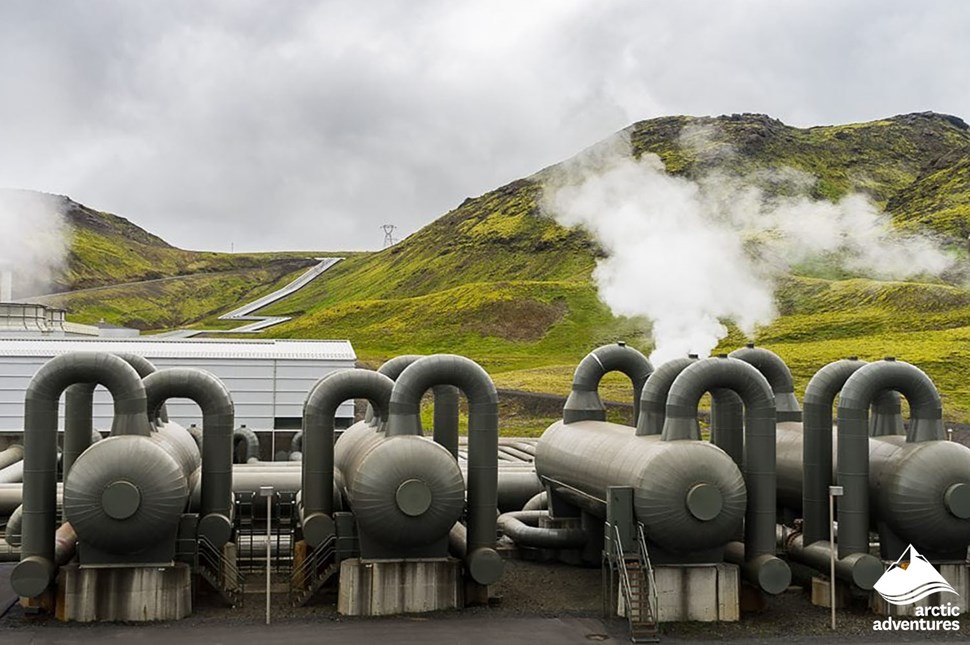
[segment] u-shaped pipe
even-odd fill
[[[23,539],[20,562],[11,574],[11,585],[21,597],[37,597],[47,588],[55,572],[56,485],[58,402],[63,392],[72,384],[94,382],[105,386],[113,396],[114,408],[113,434],[150,435],[145,388],[136,370],[121,358],[107,353],[79,352],[57,356],[41,367],[28,385],[25,398],[24,445]]]
[[[802,411],[794,394],[794,387],[792,375],[787,365],[776,353],[750,343],[745,347],[731,352],[729,356],[749,363],[765,376],[775,396],[776,418],[777,422],[794,421],[802,421]]]
[[[860,367],[847,379],[842,389],[838,407],[837,423],[838,429],[838,480],[844,491],[838,507],[839,533],[839,558],[868,550],[869,516],[869,437],[868,418],[869,408],[876,396],[883,390],[896,390],[906,398],[910,406],[910,427],[907,433],[907,442],[914,443],[946,439],[942,422],[942,403],[937,390],[927,375],[913,365],[892,359],[887,359]]]
[[[502,576],[503,562],[495,550],[497,501],[498,403],[497,391],[490,377],[477,363],[464,357],[453,355],[433,355],[419,359],[407,367],[395,381],[390,400],[387,436],[408,435],[421,435],[420,401],[426,391],[438,385],[454,385],[466,395],[469,409],[468,434],[467,532],[466,566],[473,579],[481,585],[493,584]]]
[[[639,422],[641,397],[645,382],[653,371],[653,366],[641,352],[621,342],[600,347],[592,351],[580,362],[575,371],[571,391],[563,409],[563,423],[569,423],[585,420],[606,421],[606,410],[597,391],[601,380],[608,372],[619,371],[630,377],[634,392],[634,426]]]
[[[68,387],[65,392],[65,410],[64,445],[62,467],[62,477],[65,481],[68,474],[78,456],[91,445],[95,432],[93,425],[93,397],[97,383],[78,383]],[[156,371],[156,367],[149,361],[140,355],[129,353],[115,353],[114,355],[124,360],[135,369],[139,376],[143,378]],[[169,420],[164,405],[159,411],[159,419],[166,422]]]
[[[345,400],[359,398],[367,399],[377,419],[386,418],[394,382],[390,378],[377,372],[359,369],[349,369],[329,374],[317,382],[310,391],[304,405],[302,480],[303,534],[310,547],[318,546],[334,533],[333,510],[334,453],[334,421],[337,409]]]
[[[219,548],[231,538],[233,505],[232,482],[232,464],[234,408],[230,393],[223,382],[209,372],[194,368],[177,367],[159,370],[145,377],[144,382],[147,400],[148,417],[156,418],[161,407],[169,398],[187,398],[195,402],[202,411],[204,440],[202,454],[201,502],[198,533]]]
[[[661,438],[666,441],[700,438],[697,416],[699,402],[704,393],[717,389],[734,390],[744,402],[744,421],[743,470],[748,495],[744,529],[744,564],[742,569],[747,577],[769,593],[780,593],[790,584],[791,574],[787,564],[775,557],[775,449],[775,418],[774,395],[767,380],[756,368],[742,360],[718,357],[699,361],[685,368],[671,386],[667,399],[666,416]]]

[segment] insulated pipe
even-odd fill
[[[24,450],[22,444],[13,444],[0,453],[0,470],[1,470],[23,459]]]
[[[433,414],[433,432],[434,440],[448,450],[454,458],[458,459],[459,389],[451,385],[438,385],[431,388],[434,397]],[[396,357],[382,364],[377,371],[395,381],[402,372],[411,364],[423,357],[422,355],[413,355],[409,354]],[[365,415],[365,422],[373,423],[373,410],[369,405]]]
[[[700,438],[697,416],[698,405],[703,393],[721,388],[734,390],[744,401],[744,450],[743,469],[748,496],[744,527],[745,570],[748,577],[758,584],[767,592],[776,594],[785,590],[790,582],[791,574],[786,564],[775,557],[775,423],[774,395],[767,380],[757,369],[743,361],[726,357],[705,359],[686,368],[675,380],[668,395],[665,423],[661,437],[664,441]]]
[[[545,491],[537,494],[528,500],[522,507],[522,511],[543,510],[548,507],[548,493]]]
[[[0,470],[0,483],[4,484],[13,483],[18,483],[23,481],[24,467],[24,460],[22,459]]]
[[[819,370],[808,383],[804,395],[803,452],[802,459],[803,481],[802,489],[803,531],[803,542],[809,545],[817,541],[828,539],[830,521],[828,503],[828,487],[832,484],[833,462],[832,429],[833,423],[832,409],[835,398],[851,375],[866,364],[854,357],[830,363]]]
[[[783,527],[777,526],[776,531],[777,543],[788,555],[792,560],[802,563],[822,572],[830,572],[832,545],[828,540],[819,540],[806,546],[803,534],[790,533],[786,536]],[[857,553],[835,561],[835,573],[837,578],[850,583],[863,590],[871,590],[876,582],[885,572],[879,559],[867,553]]]
[[[653,366],[643,354],[622,342],[616,344],[603,346],[592,351],[580,362],[575,371],[570,394],[565,404],[563,414],[564,423],[586,420],[606,421],[606,410],[598,394],[599,383],[606,374],[613,371],[619,371],[627,375],[632,382],[634,393],[634,425],[639,418],[641,394],[647,379],[653,371]]]
[[[22,540],[22,531],[23,505],[18,505],[8,518],[5,528],[5,540],[8,545],[12,547],[20,547]]]
[[[856,552],[868,552],[869,506],[868,492],[869,462],[868,411],[873,400],[880,391],[888,389],[899,391],[909,402],[911,413],[907,443],[916,443],[945,439],[942,421],[942,405],[938,392],[929,377],[915,366],[891,358],[862,367],[851,375],[843,386],[839,402],[837,422],[838,428],[838,480],[844,491],[838,509],[840,536],[838,545],[840,559]]]
[[[56,569],[54,547],[55,540],[58,402],[65,389],[76,383],[98,382],[109,390],[114,400],[113,433],[149,436],[151,431],[146,412],[145,388],[135,369],[122,359],[106,353],[77,352],[60,355],[50,360],[38,370],[28,386],[25,397],[24,444],[24,509],[22,559],[11,574],[11,584],[20,597],[37,597],[48,587]]]
[[[202,430],[194,423],[185,429],[194,440],[198,449],[201,455],[203,453],[203,449],[204,439]]]
[[[95,431],[93,427],[93,397],[97,383],[76,383],[65,390],[65,411],[64,444],[62,470],[62,479],[66,479],[75,460],[92,442]],[[114,353],[120,358],[132,366],[142,379],[157,370],[150,361],[136,354],[126,353]],[[167,412],[163,406],[158,416],[164,422],[168,421]]]
[[[745,347],[730,353],[729,357],[744,361],[752,365],[764,375],[771,387],[775,397],[776,417],[777,422],[802,421],[802,411],[794,394],[794,388],[792,375],[787,365],[775,352],[762,348],[756,348],[752,342]]]
[[[640,436],[661,434],[666,416],[667,395],[673,382],[680,373],[690,365],[697,361],[696,354],[686,358],[680,358],[671,360],[663,364],[650,374],[643,387],[640,398],[640,413],[637,418],[636,429],[636,434]]]
[[[233,441],[234,449],[237,442],[244,442],[246,447],[245,454],[245,463],[255,463],[259,462],[260,447],[258,438],[255,432],[244,424],[237,428],[233,432]]]
[[[535,548],[560,549],[571,549],[582,548],[586,544],[588,537],[586,531],[580,528],[542,528],[538,526],[540,520],[549,516],[548,511],[542,510],[529,511],[525,510],[505,513],[497,517],[497,527],[518,545]]]
[[[303,430],[298,430],[294,435],[291,440],[289,452],[292,453],[302,453]]]
[[[144,386],[147,394],[149,417],[156,418],[160,408],[169,398],[187,398],[193,401],[200,407],[203,417],[203,431],[205,438],[202,453],[202,493],[198,534],[208,539],[217,549],[230,540],[232,529],[233,496],[232,491],[232,465],[234,408],[230,393],[222,381],[207,371],[194,368],[177,367],[159,370],[144,378]]]
[[[740,396],[732,390],[720,388],[711,391],[711,441],[729,455],[739,467],[743,467],[744,441],[744,404]]]
[[[502,576],[503,564],[495,549],[497,500],[498,396],[491,378],[477,363],[461,356],[451,355],[433,355],[416,360],[404,370],[395,382],[390,400],[386,436],[411,435],[422,435],[420,416],[420,403],[423,393],[437,385],[454,385],[464,392],[469,406],[467,485],[467,548],[466,565],[473,579],[479,584],[486,585],[496,582]]]
[[[302,462],[302,480],[303,534],[310,547],[316,547],[334,533],[333,511],[334,449],[334,422],[337,409],[347,399],[364,398],[368,400],[378,418],[385,418],[388,409],[394,382],[384,374],[362,369],[349,369],[330,374],[316,383],[310,391],[304,405],[304,458]]]

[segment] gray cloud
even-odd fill
[[[957,2],[634,2],[394,2],[287,2],[168,0],[96,0],[50,3],[14,0],[0,6],[0,185],[63,193],[94,207],[120,213],[181,247],[215,249],[346,249],[379,247],[382,223],[393,222],[406,235],[469,197],[556,162],[636,120],[668,114],[768,113],[794,125],[847,122],[928,109],[970,116],[970,90],[963,79],[970,66],[970,46],[964,32],[970,18],[970,4]]]

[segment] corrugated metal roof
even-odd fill
[[[349,340],[289,340],[273,339],[251,340],[201,339],[163,339],[153,340],[143,337],[129,339],[119,338],[102,339],[54,338],[0,338],[0,356],[52,356],[78,351],[126,352],[142,355],[147,358],[170,358],[187,357],[210,358],[240,358],[326,360],[356,360],[356,355]]]

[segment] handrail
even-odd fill
[[[650,601],[651,617],[654,622],[659,623],[659,600],[654,573],[647,547],[642,522],[637,522],[638,540],[638,549],[641,560],[641,568],[645,569],[650,590]]]
[[[298,592],[303,592],[312,588],[316,579],[320,573],[320,568],[332,559],[336,552],[336,535],[331,535],[323,542],[313,549],[300,565],[292,570],[290,581],[290,593],[291,597]]]
[[[220,550],[205,536],[199,536],[198,541],[199,547],[198,551],[200,566],[207,569],[219,581],[228,578],[233,588],[227,588],[219,582],[224,591],[234,596],[234,601],[238,595],[238,603],[241,604],[243,597],[244,576],[236,565],[222,554]]]
[[[630,582],[629,575],[623,555],[621,535],[618,526],[614,524],[614,541],[613,548],[616,554],[615,560],[619,562],[619,568],[624,597],[624,606],[627,618],[632,632],[633,628],[633,623],[632,590]]]

